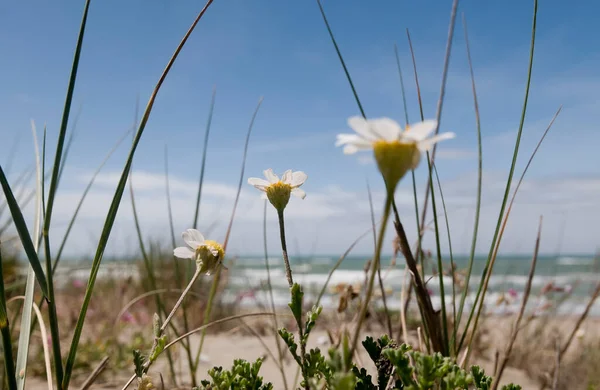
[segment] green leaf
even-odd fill
[[[295,282],[291,289],[291,302],[287,305],[289,306],[296,321],[299,327],[302,328],[302,308],[303,298],[304,294],[300,285]]]
[[[133,360],[135,369],[135,373],[136,377],[141,378],[144,373],[144,366],[146,359],[146,357],[137,349],[133,351]]]
[[[2,168],[0,165],[0,185],[1,185],[16,228],[29,261],[34,272],[39,285],[45,297],[48,298],[48,289],[45,275],[37,254],[22,213]]]

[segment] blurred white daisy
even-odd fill
[[[435,131],[438,123],[434,120],[428,120],[408,126],[404,131],[397,122],[389,118],[380,118],[368,120],[362,117],[355,116],[348,119],[348,124],[357,134],[338,134],[336,146],[344,146],[344,154],[353,154],[360,150],[372,150],[379,169],[383,176],[388,186],[395,186],[398,182],[408,171],[417,167],[420,161],[421,153],[430,150],[434,144],[442,140],[454,138],[456,134],[448,132],[430,137],[431,133]]]
[[[307,179],[307,175],[301,171],[294,172],[291,170],[286,170],[280,179],[271,168],[264,171],[266,179],[256,178],[249,178],[247,182],[259,190],[264,192],[263,197],[267,198],[270,202],[277,210],[282,211],[286,206],[289,201],[290,195],[293,194],[302,199],[306,198],[306,193],[299,188]]]
[[[193,229],[187,229],[182,235],[184,242],[189,246],[185,247],[178,247],[174,249],[174,256],[183,259],[192,259],[196,261],[198,267],[200,267],[200,272],[209,275],[214,272],[221,263],[224,257],[224,249],[218,242],[211,240],[205,240],[204,236],[197,230]]]

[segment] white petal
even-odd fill
[[[281,178],[282,183],[291,184],[292,176],[292,170],[286,170],[283,174]]]
[[[372,142],[365,139],[355,134],[338,134],[335,146],[339,146],[347,144],[352,144],[359,145],[363,148],[369,148],[372,146]]]
[[[443,140],[455,138],[455,134],[450,132],[446,132],[435,136],[425,140],[418,143],[418,148],[422,151],[427,151],[431,149],[434,144]]]
[[[203,236],[198,230],[192,229],[187,229],[182,235],[184,242],[189,246],[194,249],[201,245],[203,245],[205,240]]]
[[[376,134],[380,138],[389,141],[399,140],[402,133],[402,130],[399,124],[395,121],[389,118],[376,118],[368,121],[372,132]]]
[[[298,187],[302,185],[307,179],[307,175],[303,172],[301,171],[297,171],[292,173],[292,177],[289,183],[292,187]]]
[[[377,138],[372,132],[369,127],[369,125],[366,119],[358,116],[355,116],[348,119],[348,125],[357,133],[365,139],[373,141],[377,139]]]
[[[261,195],[261,199],[268,200],[268,197],[266,193],[262,193]]]
[[[352,154],[356,153],[359,149],[358,147],[353,144],[348,144],[344,146],[343,151],[344,154]]]
[[[275,174],[271,168],[268,169],[264,171],[264,173],[265,176],[270,183],[277,183],[279,180],[278,176]]]
[[[420,141],[424,140],[436,129],[437,125],[437,121],[433,120],[425,120],[425,121],[417,123],[408,127],[406,131],[402,133],[402,137],[406,139],[410,139],[416,141]]]
[[[306,196],[306,192],[298,188],[293,188],[291,192],[294,195],[302,199],[304,199]]]
[[[175,257],[185,259],[191,259],[195,257],[195,252],[190,249],[187,247],[179,247],[174,249],[173,253]]]
[[[271,183],[266,180],[258,178],[249,178],[248,181],[249,184],[260,190],[265,191],[267,187],[271,185]]]

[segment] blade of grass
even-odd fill
[[[176,248],[176,243],[170,193],[168,160],[168,150],[165,144],[165,174],[166,194],[168,215],[172,247]],[[189,341],[183,343],[186,354],[192,384],[195,384],[196,378],[194,366],[194,362]],[[174,265],[176,282],[178,287],[182,287],[183,283],[183,277],[180,262],[173,255],[172,258]],[[183,301],[182,304],[183,322],[184,330],[185,332],[189,331],[189,323],[185,301]]]
[[[232,228],[242,186],[244,181],[244,177],[247,154],[250,138],[256,117],[263,101],[263,96],[259,100],[251,119],[247,132],[244,146],[240,176],[236,196],[228,226],[223,244],[223,251],[226,252]],[[216,294],[220,278],[222,267],[218,267],[214,275],[208,300],[203,319],[203,323],[207,324],[210,319],[214,297]],[[199,363],[200,357],[204,342],[206,332],[202,331],[201,337],[195,360],[195,368],[197,369]]]
[[[48,298],[49,320],[53,347],[54,365],[56,378],[60,390],[64,374],[61,351],[56,304],[54,300],[54,292],[52,266],[52,262],[49,233],[51,222],[53,208],[59,180],[59,175],[65,139],[77,74],[87,19],[89,10],[90,0],[86,0],[74,55],[61,122],[49,190],[47,206],[45,208],[45,214],[42,234],[44,238],[44,245],[46,261],[46,275],[48,286]]]
[[[70,220],[55,258],[52,272],[54,273],[58,266],[67,241],[74,224],[81,208],[98,175],[113,154],[127,137],[133,130],[133,127],[124,134],[121,137],[107,154],[92,176],[82,194],[82,195]]]
[[[484,300],[487,292],[489,281],[491,277],[503,235],[517,195],[526,174],[536,154],[556,119],[560,113],[562,105],[557,111],[537,144],[528,161],[522,173],[516,186],[508,206],[506,213],[503,218],[501,228],[499,232],[497,241],[489,263],[489,268],[484,278],[480,302],[475,319],[468,346],[469,350],[474,337],[480,315],[483,309]],[[466,335],[468,328],[464,330]],[[467,355],[467,363],[469,356],[469,352]],[[477,304],[477,296],[475,302]]]
[[[27,187],[26,183],[28,182],[31,177],[36,172],[35,167],[32,169],[27,169],[22,172],[17,177],[13,183],[13,187],[19,189],[15,196],[19,201],[18,203],[22,205],[21,207],[24,208],[35,195],[35,191],[31,191],[28,196],[23,199],[23,195],[25,192]],[[9,218],[7,222],[0,227],[0,234],[4,233],[7,229],[7,227],[11,225],[12,219]],[[3,201],[0,205],[0,219],[4,213],[7,209],[8,203]],[[8,178],[8,171],[6,171],[6,175]]]
[[[451,267],[452,289],[452,296],[453,318],[453,328],[456,329],[456,295],[455,276],[454,278],[455,270],[455,266],[453,254],[451,234],[447,210],[443,193],[442,188],[437,169],[437,165],[433,164],[433,171],[435,175],[436,181],[440,194],[440,201],[441,199],[444,215],[444,217],[448,239],[449,253]],[[448,341],[447,350],[450,354],[452,351],[451,344],[448,339],[448,335],[446,332],[447,343]],[[438,270],[441,276],[443,274],[442,269]]]
[[[434,135],[437,135],[439,132],[446,86],[453,39],[456,16],[459,0],[453,0],[452,8],[451,12],[446,49],[442,74],[442,80],[440,90],[440,95],[437,103],[436,114],[436,121],[437,123]],[[432,186],[432,179],[430,174],[429,180],[427,182],[425,194],[424,205],[422,211],[421,226],[423,226],[426,217],[429,195],[434,196],[433,192],[429,191]],[[435,163],[435,157],[437,148],[437,144],[434,144],[431,154],[431,158],[427,156],[431,163]]]
[[[30,343],[32,324],[32,315],[35,284],[34,273],[33,267],[28,267],[24,301],[21,317],[21,326],[19,336],[16,365],[17,385],[17,389],[22,390],[24,388],[27,370],[27,361]],[[43,170],[40,156],[35,123],[31,121],[34,150],[36,161],[36,199],[34,213],[34,231],[35,243],[32,247],[33,252],[37,254],[39,247],[39,240],[41,224],[41,216],[43,197]]]
[[[469,329],[469,325],[476,310],[480,313],[481,311],[477,309],[477,304],[482,293],[482,289],[485,282],[485,277],[488,272],[501,227],[503,218],[509,195],[517,159],[519,151],[521,138],[525,120],[527,109],[531,80],[534,56],[537,19],[538,1],[534,0],[533,15],[527,77],[524,100],[521,116],[511,163],[501,206],[493,238],[491,243],[487,261],[482,274],[481,281],[479,285],[474,304],[469,315],[463,336],[463,340]],[[462,341],[459,345],[459,350],[462,345]],[[482,299],[480,305],[484,305]]]
[[[216,94],[216,86],[213,89],[211,101],[207,123],[205,133],[203,150],[201,166],[198,187],[194,217],[193,224],[193,229],[197,229],[201,199],[201,197],[203,182],[205,169],[207,152],[208,143],[212,120],[214,109]]]
[[[58,175],[58,183],[60,183],[66,163],[74,138],[75,132],[79,119],[82,110],[82,106],[80,105],[76,114],[73,120],[73,123],[71,127],[71,131],[67,140],[63,155],[61,164]]]
[[[434,223],[437,260],[438,276],[440,293],[441,309],[441,317],[443,337],[442,341],[443,341],[442,350],[437,352],[442,352],[445,356],[449,356],[449,340],[448,333],[447,314],[445,296],[445,288],[443,278],[443,267],[441,251],[441,247],[439,229],[439,224],[437,216],[437,208],[434,189],[433,185],[429,186],[431,194],[431,200]],[[433,173],[432,162],[427,153],[427,157],[429,176],[429,182],[431,182]]]
[[[48,288],[42,267],[36,252],[34,244],[30,235],[22,213],[1,166],[0,167],[0,184],[5,194],[8,206],[11,212],[12,217],[23,246],[42,292],[47,297],[48,295]]]
[[[1,247],[1,241],[0,244],[0,330],[2,337],[2,343],[4,358],[4,364],[9,390],[16,390],[17,388],[15,365],[13,354],[12,344],[10,332],[10,326],[7,313],[5,289],[4,287],[2,254]]]
[[[474,102],[474,107],[476,123],[476,127],[478,146],[478,167],[477,190],[477,196],[476,201],[473,234],[466,277],[464,283],[464,289],[461,298],[454,328],[452,344],[456,355],[458,353],[456,342],[458,329],[461,321],[467,295],[469,291],[469,287],[474,261],[477,242],[480,217],[482,186],[482,174],[483,170],[482,163],[482,148],[481,125],[479,107],[474,74],[472,61],[470,51],[470,47],[466,20],[464,14],[462,16],[467,56],[470,73],[471,84]]]
[[[65,374],[60,389],[66,390],[68,387],[77,352],[78,346],[97,275],[104,253],[105,248],[109,238],[124,191],[134,155],[149,118],[153,106],[157,95],[164,81],[180,52],[198,23],[210,5],[212,4],[213,0],[208,0],[204,7],[197,16],[179,44],[160,77],[153,91],[141,120],[125,165],[108,212],[94,259],[83,302],[73,335],[69,353],[65,366]]]
[[[142,257],[150,285],[150,290],[157,290],[157,285],[153,267],[144,243],[143,236],[136,207],[133,185],[132,174],[130,170],[129,179],[130,199],[133,213],[135,229],[139,247],[142,254]],[[160,295],[154,295],[156,308],[161,320],[168,314],[160,297]],[[176,385],[177,383],[172,354],[171,356],[170,350],[167,355],[172,382]],[[175,333],[178,333],[174,325],[171,322],[170,326],[174,329]]]
[[[509,341],[506,347],[501,361],[498,365],[499,369],[494,371],[494,378],[491,390],[497,390],[507,363],[509,359],[520,328],[520,324],[524,314],[531,291],[532,284],[537,262],[541,237],[542,217],[540,217],[537,236],[535,244],[534,252],[527,281],[523,295],[523,297],[519,312],[514,322]]]

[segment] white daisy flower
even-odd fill
[[[187,229],[182,235],[184,242],[189,246],[185,247],[178,247],[174,249],[174,256],[183,259],[191,259],[195,260],[201,272],[209,275],[214,272],[221,263],[224,257],[224,249],[218,242],[211,240],[205,240],[204,236],[197,230],[193,229]]]
[[[417,167],[420,161],[421,153],[430,150],[434,144],[442,140],[454,138],[456,134],[449,132],[429,137],[436,128],[438,123],[434,120],[428,120],[414,124],[403,131],[400,125],[395,121],[389,118],[380,118],[368,120],[362,117],[356,116],[348,119],[348,125],[358,134],[338,134],[336,146],[344,145],[344,154],[353,154],[360,150],[372,150],[379,169],[388,185],[394,188],[397,183],[408,171]]]
[[[270,202],[277,210],[282,211],[286,206],[292,194],[302,199],[306,198],[306,193],[299,188],[307,180],[307,175],[301,171],[292,172],[292,170],[285,171],[281,179],[274,173],[272,169],[268,169],[263,172],[267,180],[259,178],[249,178],[247,182],[259,190],[264,192],[263,196],[270,201]]]

